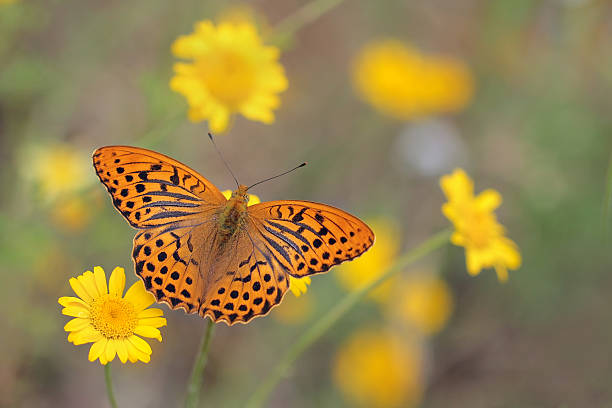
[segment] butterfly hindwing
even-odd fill
[[[306,201],[273,201],[257,204],[247,209],[254,223],[261,244],[266,245],[291,276],[299,277],[324,272],[333,266],[354,258],[368,250],[374,242],[374,234],[366,224],[357,218],[335,207]]]
[[[179,220],[198,218],[201,212],[213,206],[221,206],[226,200],[215,186],[192,169],[166,156],[146,149],[124,146],[106,146],[95,151],[93,157],[94,167],[98,176],[111,195],[115,207],[134,228],[149,228],[172,223]]]
[[[275,257],[272,251],[259,241],[255,239],[249,227],[245,227],[226,248],[226,253],[216,264],[210,275],[216,277],[205,294],[205,299],[202,303],[200,313],[203,317],[207,315],[216,321],[224,321],[231,325],[235,323],[246,323],[255,317],[265,315],[276,305],[280,303],[289,286],[289,279],[283,266]]]

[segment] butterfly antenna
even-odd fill
[[[236,183],[237,187],[239,187],[239,183],[233,172],[221,153],[216,144],[213,138],[213,136],[209,131],[208,135],[216,151],[224,164],[233,178]]]
[[[306,165],[307,165],[307,162],[305,162],[289,170],[275,176],[265,179],[254,184],[248,187],[247,190],[255,186],[260,184],[271,180],[282,176],[287,174],[293,171]]]

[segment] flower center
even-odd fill
[[[129,337],[133,334],[138,322],[137,315],[132,304],[124,299],[113,297],[107,294],[100,297],[93,302],[90,309],[90,317],[93,327],[102,333],[103,336],[110,339],[116,339]]]
[[[199,62],[198,65],[207,88],[213,97],[214,97],[232,110],[238,110],[240,106],[250,97],[255,83],[255,71],[253,66],[250,61],[242,55],[235,52],[223,50],[216,58]]]

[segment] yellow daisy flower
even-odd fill
[[[367,223],[375,233],[376,237],[376,244],[368,251],[364,254],[348,263],[341,265],[337,271],[336,276],[343,287],[348,290],[356,290],[369,283],[374,280],[387,270],[394,262],[399,252],[401,239],[397,224],[394,220],[385,218],[367,220]],[[372,299],[382,303],[386,302],[396,279],[392,278],[385,281],[367,295]]]
[[[385,115],[402,120],[407,120],[432,114],[458,111],[462,109],[470,102],[473,92],[473,81],[468,68],[461,62],[454,59],[424,55],[414,48],[396,39],[389,38],[375,41],[365,45],[355,58],[352,69],[353,84],[358,94],[375,108]]]
[[[302,278],[297,278],[290,276],[289,278],[290,284],[289,288],[293,294],[298,298],[302,293],[306,293],[308,285],[311,283],[311,278],[307,276]],[[255,205],[261,202],[260,198],[256,195],[252,194],[249,194],[249,200],[247,206]],[[227,200],[231,197],[232,191],[230,190],[225,190],[221,192]]]
[[[423,353],[422,348],[414,339],[403,339],[385,331],[366,329],[352,335],[339,349],[333,363],[333,379],[347,400],[357,406],[378,408],[408,407],[417,405],[421,399],[423,388]]]
[[[494,211],[502,202],[502,196],[496,191],[491,189],[481,192],[478,196],[474,196],[473,182],[462,169],[456,169],[452,174],[443,176],[440,181],[441,188],[449,201],[442,206],[442,213],[453,223],[455,230],[451,238],[452,244],[465,247],[467,271],[471,275],[478,275],[483,268],[495,268],[499,281],[504,282],[508,280],[508,269],[513,270],[518,269],[521,264],[521,255],[516,244],[505,236],[505,228],[497,221]]]
[[[93,273],[89,271],[68,281],[78,297],[67,296],[59,298],[58,303],[64,307],[61,313],[74,318],[64,326],[64,330],[69,332],[68,341],[76,345],[93,342],[88,357],[91,362],[97,359],[104,365],[113,360],[116,354],[122,363],[142,361],[148,364],[152,350],[148,343],[139,336],[162,340],[159,328],[167,325],[161,309],[147,307],[155,302],[155,297],[146,291],[144,285],[140,280],[131,286],[123,296],[125,281],[124,269],[118,266],[114,269],[107,284],[105,272],[101,267],[96,266]]]
[[[176,57],[192,61],[176,63],[174,67],[175,75],[170,82],[170,88],[184,95],[189,105],[189,119],[194,122],[208,120],[211,132],[223,132],[228,128],[231,115],[238,113],[249,119],[269,124],[275,121],[273,111],[281,104],[277,94],[287,89],[288,83],[283,67],[278,61],[280,54],[279,48],[264,45],[254,25],[247,21],[237,22],[224,21],[215,26],[211,21],[203,21],[196,24],[193,34],[179,37],[172,45],[172,52]]]

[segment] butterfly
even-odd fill
[[[289,276],[297,278],[328,271],[331,267],[361,255],[374,244],[374,233],[363,221],[339,209],[315,202],[287,200],[264,202],[248,207],[248,187],[240,185],[227,200],[215,185],[187,166],[162,154],[141,148],[125,146],[106,146],[96,150],[93,155],[93,163],[96,173],[110,194],[114,206],[137,232],[134,238],[132,255],[136,274],[142,279],[147,290],[171,308],[210,317],[214,322],[223,321],[229,325],[248,322],[255,317],[264,315],[280,303],[289,286]]]

